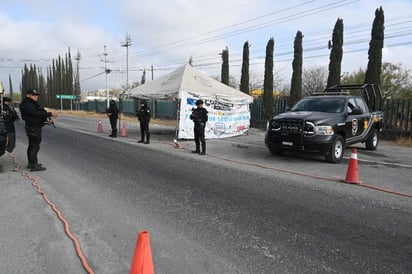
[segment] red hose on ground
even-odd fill
[[[41,194],[43,198],[56,214],[59,219],[64,225],[65,232],[69,238],[73,241],[77,255],[81,261],[84,269],[90,274],[94,274],[93,270],[92,270],[87,261],[82,251],[78,240],[71,232],[67,220],[63,217],[61,213],[53,202],[51,202],[47,195],[41,188],[37,179],[23,171],[20,170],[20,166],[15,159],[14,155],[9,155],[13,158],[13,163],[16,165],[13,171],[18,172],[23,176],[27,178],[32,181],[32,185],[36,188],[37,192]]]

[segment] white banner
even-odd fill
[[[208,121],[205,128],[205,135],[206,139],[231,137],[241,135],[247,132],[250,126],[250,115],[249,104],[234,104],[227,100],[212,98],[200,98],[195,95],[188,92],[181,92],[181,96],[178,137],[180,139],[193,139],[194,135],[193,131],[194,125],[193,121],[189,119],[194,107],[196,108],[195,102],[199,99],[203,99],[204,103],[203,107],[208,111]]]

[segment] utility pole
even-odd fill
[[[126,48],[126,88],[120,96],[119,101],[119,127],[120,129],[121,121],[121,113],[123,110],[123,103],[122,101],[124,93],[128,92],[129,90],[128,70],[128,54],[129,48],[132,44],[132,40],[128,32],[126,32],[125,39],[121,46]]]
[[[128,92],[129,90],[128,72],[128,52],[129,48],[132,44],[132,40],[127,31],[126,34],[125,39],[121,46],[126,48],[126,90],[124,91]]]
[[[107,68],[108,59],[107,58],[108,54],[106,50],[106,44],[104,47],[103,58],[103,60],[100,60],[104,62],[104,68],[106,77],[105,82],[106,86],[105,87],[106,91],[107,103],[107,108],[109,108],[109,94],[107,82],[108,78],[108,73],[110,73],[110,69]]]
[[[79,49],[77,50],[77,54],[75,58],[76,62],[76,71],[74,89],[74,94],[71,95],[77,95],[76,100],[76,108],[78,111],[78,103],[80,99],[80,97],[79,99],[81,93],[80,86],[80,81],[79,66],[81,58],[81,55]]]

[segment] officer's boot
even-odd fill
[[[117,128],[115,128],[114,130],[113,128],[112,136],[110,137],[116,138],[117,136]]]
[[[192,151],[192,153],[200,153],[200,143],[198,142],[196,142],[196,150]]]
[[[137,142],[139,143],[143,143],[144,141],[144,131],[141,131],[141,139]]]
[[[146,142],[145,140],[144,144],[149,144],[150,142],[150,132],[148,131],[146,131]]]
[[[199,154],[201,155],[205,155],[206,153],[206,143],[204,140],[202,143],[202,150]]]

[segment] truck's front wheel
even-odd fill
[[[278,148],[276,148],[269,146],[269,151],[270,151],[272,155],[283,155],[284,153],[284,151],[282,149]]]
[[[379,142],[379,137],[378,130],[375,128],[372,133],[369,137],[365,142],[366,149],[371,150],[376,150],[377,147]]]
[[[341,135],[337,135],[334,139],[331,147],[329,151],[326,155],[326,160],[331,163],[338,163],[342,160],[344,153],[344,147],[345,145],[343,137]]]

